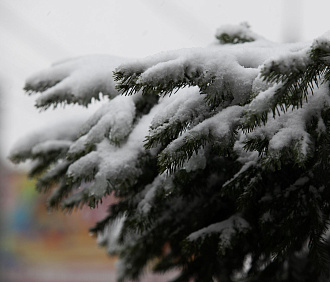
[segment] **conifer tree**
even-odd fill
[[[175,281],[329,281],[330,249],[329,241],[330,185],[330,32],[309,43],[281,44],[273,43],[252,32],[246,24],[238,26],[224,26],[216,31],[217,41],[206,47],[165,52],[141,59],[131,60],[109,56],[88,56],[61,62],[29,78],[24,89],[30,93],[37,93],[36,106],[41,109],[74,103],[86,106],[101,95],[108,98],[92,116],[80,122],[67,121],[62,125],[32,134],[14,146],[10,158],[15,163],[33,159],[30,176],[37,177],[37,191],[49,193],[48,208],[70,210],[86,205],[96,208],[103,198],[113,194],[119,200],[109,207],[108,216],[91,228],[108,252],[119,256],[118,281],[141,278],[146,266],[152,266],[153,271],[162,273],[172,269],[179,270]]]

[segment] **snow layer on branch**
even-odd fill
[[[160,175],[158,175],[151,184],[147,185],[144,190],[143,193],[143,199],[139,202],[138,206],[138,210],[145,214],[147,214],[150,210],[152,206],[153,199],[155,195],[157,190],[162,183],[163,181],[164,176]]]
[[[168,83],[180,83],[186,80],[187,78],[195,82],[198,86],[203,87],[208,84],[211,84],[214,79],[219,80],[224,80],[236,89],[232,89],[232,92],[235,98],[241,100],[237,95],[247,92],[251,85],[251,81],[257,76],[258,72],[256,69],[242,67],[231,53],[225,51],[221,52],[211,49],[206,51],[205,49],[192,49],[183,56],[178,57],[177,59],[157,64],[144,72],[136,82],[145,85],[155,85],[159,84],[164,85],[164,89]],[[236,84],[234,83],[233,78],[235,78]]]
[[[263,73],[267,73],[268,70],[272,70],[276,67],[276,71],[282,75],[287,75],[295,73],[305,72],[307,66],[311,63],[311,59],[309,55],[310,46],[297,50],[292,51],[294,52],[289,52],[280,55],[275,58],[268,59],[264,64],[263,69]]]
[[[181,88],[187,85],[191,86],[198,85],[203,93],[213,93],[214,91],[220,94],[226,92],[226,87],[230,88],[230,92],[234,97],[234,103],[239,103],[246,100],[248,94],[250,94],[252,82],[258,74],[258,70],[254,68],[246,68],[239,64],[236,57],[232,53],[225,50],[220,50],[213,48],[194,48],[196,49],[187,50],[185,54],[181,54],[175,59],[156,63],[144,71],[137,80],[136,84],[148,87],[152,87],[162,92],[167,93],[169,89],[173,90]]]
[[[55,151],[68,149],[72,143],[72,141],[66,140],[47,140],[47,141],[37,144],[39,145],[34,146],[31,152],[32,152],[32,155],[36,155],[45,154],[51,151]]]
[[[168,123],[169,124],[176,120],[183,121],[189,120],[192,112],[199,106],[205,107],[204,111],[208,110],[203,103],[203,96],[199,94],[199,89],[196,87],[191,87],[180,90],[180,93],[175,99],[171,99],[169,104],[163,108],[160,112],[156,114],[152,121],[151,125],[151,129],[155,129],[163,126]],[[198,109],[198,115],[200,115],[204,112]]]
[[[80,125],[84,122],[81,120],[72,120],[70,121],[62,122],[59,124],[55,124],[42,129],[32,133],[16,142],[12,148],[10,153],[10,157],[13,161],[16,157],[21,161],[31,157],[31,154],[40,153],[45,153],[59,148],[60,147],[67,147],[77,136],[79,132]]]
[[[86,143],[87,135],[83,135],[72,143],[68,151],[68,155],[69,157],[73,156],[78,155],[84,152],[86,148]]]
[[[192,87],[190,88],[184,88],[179,90],[180,94],[175,95],[175,99],[170,99],[171,103],[163,107],[160,112],[156,114],[152,121],[150,128],[149,136],[146,137],[146,144],[148,148],[155,147],[159,144],[166,145],[168,141],[176,138],[190,128],[191,128],[211,115],[212,113],[209,106],[205,103],[204,96],[200,94],[197,87]]]
[[[158,190],[161,189],[165,191],[170,190],[173,186],[173,182],[172,178],[164,174],[160,174],[154,179],[152,183],[146,186],[145,189],[141,192],[139,196],[141,199],[139,202],[137,209],[144,214],[146,214],[150,212],[150,210],[154,204],[154,199]]]
[[[163,153],[175,153],[181,147],[185,144],[187,139],[194,138],[194,136],[212,136],[216,140],[226,143],[229,139],[233,132],[235,126],[239,120],[241,116],[243,111],[243,107],[237,106],[232,106],[224,109],[212,117],[205,120],[183,134],[171,143],[164,149]]]
[[[204,150],[202,147],[201,149],[199,149],[197,153],[193,153],[193,155],[187,160],[183,166],[184,169],[188,172],[195,171],[199,169],[203,169],[206,167],[207,163],[207,161]]]
[[[294,73],[300,74],[305,72],[307,67],[311,62],[309,55],[309,46],[308,48],[304,45],[297,45],[299,44],[295,45],[290,49],[282,48],[284,52],[279,52],[275,55],[265,61],[263,65],[260,69],[261,73],[256,79],[254,83],[254,93],[258,93],[258,94],[249,105],[249,111],[259,113],[269,110],[272,105],[277,97],[275,96],[281,87],[283,87],[283,83],[277,80],[277,75],[275,78],[269,79],[272,82],[279,82],[278,84],[274,84],[266,83],[263,79],[263,77],[271,75],[274,72],[276,72],[282,80],[285,76],[291,75]]]
[[[221,150],[231,145],[229,144],[234,141],[234,133],[239,123],[241,115],[243,111],[243,107],[237,106],[232,106],[224,109],[220,112],[210,118],[206,119],[190,129],[174,140],[158,155],[158,161],[162,172],[167,171],[171,173],[186,164],[188,169],[193,170],[203,167],[203,161],[201,161],[200,166],[195,166],[190,163],[186,163],[194,154],[194,153],[198,155],[204,151],[199,150],[209,144],[217,150]],[[200,159],[201,156],[196,156],[195,160]]]
[[[245,44],[229,45],[212,44],[205,48],[191,48],[175,50],[163,52],[140,59],[131,60],[120,65],[116,68],[115,72],[122,72],[124,76],[132,76],[132,78],[136,79],[135,74],[139,75],[154,67],[154,66],[168,62],[172,66],[176,65],[180,66],[180,62],[188,63],[186,58],[192,59],[196,66],[196,62],[200,62],[203,56],[209,56],[206,54],[211,54],[217,56],[213,59],[217,60],[218,54],[221,58],[225,54],[235,57],[237,62],[242,66],[249,68],[257,68],[264,63],[267,59],[291,52],[295,52],[308,46],[308,43],[301,43],[279,44],[271,42],[252,32],[244,26],[234,26],[228,25],[223,28],[219,28],[216,35],[220,35],[223,31],[232,34],[242,34],[248,32],[248,34],[258,40],[254,42],[249,42]],[[145,77],[141,78],[140,82],[147,81],[147,74]],[[193,74],[189,68],[187,74]],[[206,64],[210,64],[207,60]],[[202,61],[202,67],[204,64]]]
[[[97,240],[100,245],[106,245],[107,247],[107,252],[110,254],[115,254],[124,247],[122,245],[118,243],[118,240],[125,222],[126,217],[125,215],[121,217],[112,222],[107,225],[102,233],[98,233],[98,235]]]
[[[50,181],[52,185],[54,181],[55,183],[55,179],[56,179],[63,176],[63,171],[66,171],[70,163],[66,160],[60,160],[52,166],[47,172],[40,177],[38,179],[37,187],[40,188],[45,188],[40,186],[46,185],[46,187],[49,185],[49,181]]]
[[[47,108],[53,104],[55,106],[60,103],[77,103],[83,105],[89,104],[93,98],[100,99],[100,93],[111,98],[115,97],[118,93],[115,88],[112,73],[116,66],[125,61],[127,59],[106,55],[91,55],[60,62],[47,69],[35,74],[27,79],[25,89],[30,92],[43,92],[36,100],[36,106],[39,107]]]
[[[155,106],[148,115],[143,116],[136,125],[125,142],[118,147],[108,142],[110,140],[105,139],[97,145],[96,151],[95,151],[73,163],[69,168],[69,172],[68,176],[77,179],[81,178],[91,169],[95,169],[96,173],[92,182],[79,193],[75,194],[63,202],[65,206],[74,203],[79,203],[86,195],[100,199],[105,195],[110,193],[113,188],[114,190],[117,182],[135,181],[142,172],[141,168],[139,166],[140,156],[146,154],[144,147],[144,139],[147,134],[152,119],[157,112],[164,106],[160,104]]]
[[[121,141],[128,136],[132,128],[133,121],[135,117],[135,105],[132,97],[125,97],[120,95],[102,105],[82,126],[80,132],[80,138],[75,141],[70,147],[68,154],[69,157],[75,158],[75,155],[78,155],[88,151],[91,146],[100,143],[105,139],[119,146]]]
[[[160,83],[165,84],[168,82],[174,82],[183,81],[185,76],[191,77],[192,78],[200,73],[205,75],[205,80],[211,79],[210,75],[214,74],[214,69],[216,69],[216,62],[205,61],[205,54],[202,48],[197,48],[195,49],[187,50],[184,54],[180,54],[179,51],[175,59],[168,60],[164,61],[156,62],[145,71],[143,73],[138,79],[137,83],[144,84],[151,84],[151,85]],[[204,70],[208,69],[209,73]],[[209,67],[203,67],[206,65]]]
[[[162,103],[154,107],[149,114],[142,117],[132,131],[128,138],[126,143],[119,148],[113,147],[114,149],[109,148],[109,145],[104,144],[100,144],[100,151],[105,153],[111,151],[110,155],[106,158],[104,158],[104,162],[102,170],[106,174],[110,172],[113,176],[116,175],[118,168],[124,169],[128,169],[135,166],[137,158],[140,154],[145,152],[144,146],[144,139],[148,132],[149,126],[155,114],[162,108]]]
[[[183,55],[190,49],[181,49],[179,50],[163,52],[153,55],[147,57],[142,59],[137,59],[126,62],[118,66],[115,70],[115,71],[119,71],[123,72],[124,75],[131,75],[137,73],[139,74],[143,72],[147,69],[161,62],[164,62],[176,59],[177,58],[181,55]]]
[[[86,143],[91,143],[93,144],[102,141],[105,137],[114,142],[120,141],[128,135],[131,130],[133,121],[135,116],[135,105],[131,97],[118,96],[107,104],[106,111],[102,117],[98,121],[89,131],[87,135]],[[89,120],[86,124],[90,124]]]
[[[223,187],[227,187],[226,186],[231,184],[232,183],[248,170],[249,168],[258,166],[258,162],[260,161],[259,153],[256,151],[249,151],[244,148],[244,143],[246,139],[246,135],[244,134],[240,131],[238,137],[237,141],[235,142],[233,147],[234,151],[237,155],[238,156],[237,161],[242,164],[242,166],[238,172],[230,179],[223,184]]]
[[[269,111],[269,107],[274,99],[274,96],[276,92],[276,90],[280,88],[282,86],[277,84],[270,87],[264,91],[259,92],[259,93],[252,101],[248,106],[248,111],[251,113],[261,113],[266,111],[267,112]]]
[[[67,176],[72,179],[73,182],[78,181],[78,179],[84,178],[85,180],[85,177],[90,178],[93,176],[93,171],[94,173],[97,169],[100,161],[100,156],[98,152],[94,151],[82,157],[69,166],[67,173]]]
[[[271,85],[266,82],[261,80],[260,73],[262,66],[265,62],[272,62],[277,58],[291,57],[292,64],[302,53],[306,52],[307,43],[287,44],[277,44],[261,39],[254,42],[250,42],[243,44],[229,45],[214,45],[204,48],[194,48],[165,52],[142,59],[123,64],[117,68],[115,74],[116,78],[119,82],[117,88],[125,94],[132,94],[142,90],[143,93],[153,93],[157,91],[164,95],[174,93],[179,89],[188,86],[198,86],[202,94],[207,94],[207,98],[211,105],[217,106],[223,102],[242,105],[249,101],[251,97],[251,93],[256,94],[261,90],[264,91]],[[265,103],[264,108],[269,105]],[[303,59],[300,65],[304,63]]]
[[[328,94],[328,84],[323,84],[317,89],[316,88],[313,95],[309,92],[308,101],[303,104],[301,108],[297,109],[288,109],[288,111],[274,118],[270,113],[267,124],[256,128],[253,132],[247,134],[247,138],[266,137],[269,141],[269,149],[271,153],[290,146],[294,140],[300,143],[300,152],[305,158],[312,143],[309,133],[307,131],[307,126],[313,117],[318,119],[319,129],[321,132],[324,124],[324,123],[320,115],[320,113],[324,107],[330,107],[330,98]]]
[[[187,237],[189,241],[194,241],[200,239],[202,239],[215,233],[219,233],[220,244],[224,247],[230,246],[230,242],[233,236],[234,236],[238,233],[242,232],[246,232],[250,227],[247,221],[238,215],[234,215],[226,220],[210,225],[191,234]]]

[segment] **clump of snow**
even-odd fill
[[[221,41],[220,39],[223,34],[225,34],[233,38],[241,38],[242,39],[249,42],[264,38],[250,30],[249,26],[247,23],[243,23],[239,25],[224,25],[217,29],[215,37],[216,36]],[[235,39],[233,43],[239,43],[238,39],[237,40],[236,42]]]
[[[330,31],[328,31],[321,36],[314,40],[314,41],[311,47],[313,48],[311,49],[320,49],[326,53],[329,53],[330,51],[330,43],[329,45],[330,39]],[[329,61],[329,57],[327,56],[323,58],[327,61]]]
[[[163,180],[164,176],[160,176],[162,175],[158,176],[157,176],[152,183],[146,186],[144,190],[144,196],[138,205],[138,210],[145,214],[147,214],[150,210],[152,206],[152,202],[155,195],[159,187],[163,182]]]
[[[158,191],[161,189],[168,192],[171,188],[173,184],[172,179],[166,175],[162,174],[157,176],[156,177],[151,184],[147,185],[146,186],[144,190],[140,193],[139,198],[141,199],[139,202],[137,209],[144,214],[148,214],[154,204],[154,199]],[[171,193],[169,192],[168,196]]]
[[[251,113],[261,113],[269,110],[269,106],[272,102],[277,89],[279,89],[281,85],[275,85],[259,93],[252,101],[248,106],[248,111]]]
[[[263,93],[264,92],[272,86],[271,84],[266,82],[259,73],[259,74],[254,80],[252,84],[252,94],[254,97],[252,98],[256,98],[256,95],[257,97],[259,93]],[[259,66],[259,72],[261,68]],[[254,101],[255,100],[251,101],[254,102]],[[260,97],[259,98],[260,100]]]
[[[97,170],[100,160],[100,156],[98,152],[93,151],[93,152],[83,156],[79,159],[70,165],[67,172],[67,176],[71,178],[72,178],[73,181],[77,181],[78,179],[83,178],[87,175],[91,176],[95,170]]]
[[[232,106],[224,109],[212,117],[205,120],[183,134],[172,142],[164,149],[163,153],[173,155],[186,143],[186,139],[196,138],[196,137],[205,135],[206,136],[213,136],[214,139],[221,142],[225,144],[229,142],[235,126],[238,122],[241,116],[243,111],[243,107],[237,106]]]
[[[309,55],[310,47],[306,47],[301,50],[296,50],[293,52],[288,52],[275,58],[268,59],[264,64],[262,72],[267,74],[275,68],[276,72],[282,75],[289,75],[295,73],[299,74],[305,72],[306,68],[312,61]]]
[[[31,150],[32,155],[36,155],[45,154],[52,151],[56,151],[66,149],[68,149],[72,143],[72,141],[66,140],[47,140],[47,141],[40,143],[37,145],[33,147],[32,152]]]
[[[101,142],[104,138],[108,138],[110,140],[116,141],[116,140],[120,141],[128,135],[131,130],[133,121],[135,116],[135,105],[132,98],[123,96],[118,96],[112,100],[107,103],[106,112],[104,112],[103,116],[100,116],[98,121],[90,128],[86,138],[85,142],[92,144]],[[92,117],[92,121],[96,118]],[[97,112],[96,115],[100,115]]]
[[[243,165],[242,166],[238,172],[230,179],[223,184],[223,188],[224,187],[230,184],[234,181],[241,175],[245,172],[250,168],[258,165],[259,160],[260,160],[258,152],[254,151],[247,151],[244,147],[244,142],[246,137],[241,131],[238,139],[235,143],[233,148],[238,157],[237,160],[239,162]]]
[[[206,166],[207,162],[204,150],[203,148],[202,148],[198,150],[197,154],[195,153],[189,158],[183,166],[184,169],[188,172],[195,171],[199,169],[204,169]]]
[[[97,240],[100,245],[107,245],[107,250],[109,254],[114,254],[120,249],[120,245],[118,241],[120,235],[126,219],[125,215],[121,216],[123,217],[118,218],[106,226],[103,232],[99,232],[97,235]]]
[[[273,221],[273,217],[270,211],[265,212],[263,215],[262,215],[260,219],[262,224],[271,222]]]
[[[51,167],[48,171],[39,178],[38,181],[37,186],[39,182],[39,184],[43,184],[46,181],[55,177],[56,177],[62,172],[66,170],[70,163],[66,160],[60,160],[52,166]]]
[[[84,152],[86,144],[87,135],[83,135],[74,142],[71,145],[68,151],[68,156],[71,156],[79,153]]]
[[[302,186],[308,182],[310,180],[309,177],[305,176],[303,177],[299,177],[301,178],[297,179],[293,185],[294,186]]]
[[[57,148],[60,146],[68,146],[77,136],[79,132],[80,127],[84,120],[71,120],[69,121],[63,122],[55,124],[48,126],[30,134],[19,140],[14,145],[11,150],[10,154],[10,158],[14,159],[18,158],[23,161],[31,156],[32,152],[36,153],[37,152],[45,151],[45,149],[50,150]]]
[[[123,63],[118,66],[115,70],[117,72],[122,72],[125,76],[129,76],[133,74],[138,74],[142,73],[147,69],[161,62],[165,62],[176,59],[180,56],[185,54],[189,49],[181,49],[179,50],[170,51],[166,51],[156,54],[157,55],[152,55],[142,59],[139,59],[131,60],[128,62]]]
[[[308,103],[305,101],[301,108],[297,109],[288,109],[287,113],[282,112],[281,115],[274,118],[270,113],[268,119],[267,124],[259,126],[252,132],[246,135],[248,138],[265,137],[269,140],[269,144],[268,148],[270,152],[274,152],[290,146],[295,141],[299,143],[299,150],[302,156],[306,157],[312,145],[310,134],[307,131],[307,126],[313,117],[318,119],[321,128],[323,121],[320,116],[319,112],[325,105],[330,106],[330,99],[327,93],[327,85],[321,85],[319,88],[314,90],[315,94],[309,93],[308,98]],[[264,102],[263,96],[267,97],[274,94],[274,88],[270,88],[270,89],[260,94],[251,104],[251,108],[257,108],[257,105],[261,106]],[[259,101],[263,101],[260,104]]]
[[[151,129],[158,129],[174,122],[174,121],[178,121],[182,122],[190,119],[190,117],[194,115],[193,112],[196,112],[196,116],[202,113],[207,111],[207,107],[204,106],[203,99],[204,99],[202,95],[200,95],[198,87],[191,87],[180,90],[179,95],[175,95],[178,97],[168,99],[168,104],[162,108],[160,112],[155,115],[151,123]]]
[[[229,246],[232,238],[234,236],[238,233],[243,233],[247,231],[250,227],[247,221],[238,215],[234,215],[226,220],[216,223],[212,224],[189,235],[187,238],[190,241],[195,241],[199,239],[202,239],[215,233],[219,233],[220,245],[225,248]]]
[[[126,61],[126,59],[107,55],[94,55],[81,57],[60,62],[47,69],[35,74],[27,79],[25,89],[31,92],[43,92],[36,100],[36,107],[48,107],[52,104],[56,104],[61,102],[72,103],[76,103],[86,105],[90,103],[92,98],[99,99],[100,93],[111,98],[118,95],[112,75],[112,73],[116,66]]]

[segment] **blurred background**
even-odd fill
[[[0,170],[0,281],[54,281],[115,281],[115,259],[108,258],[104,250],[97,247],[95,239],[88,235],[88,228],[103,217],[107,204],[93,212],[87,209],[66,216],[59,212],[47,213],[44,196],[35,193],[33,180],[27,178],[25,173],[26,165],[14,167],[7,159],[10,149],[15,142],[30,132],[60,120],[64,120],[74,115],[85,115],[86,111],[92,112],[99,106],[95,104],[87,109],[71,106],[64,109],[49,110],[41,113],[34,108],[34,99],[25,94],[23,90],[25,79],[35,72],[48,67],[54,62],[67,58],[90,54],[110,54],[128,57],[144,57],[161,51],[189,47],[203,47],[213,42],[216,28],[224,24],[238,24],[246,21],[255,32],[271,40],[279,42],[310,41],[330,29],[330,19],[328,15],[330,4],[329,0],[232,0],[228,1],[220,0],[0,0]],[[143,281],[166,281],[164,277],[147,276]]]

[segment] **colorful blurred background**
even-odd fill
[[[115,273],[114,269],[115,259],[108,257],[105,250],[97,246],[95,238],[89,236],[87,229],[104,216],[107,203],[98,209],[92,211],[86,208],[66,215],[58,211],[48,212],[45,206],[45,196],[37,194],[34,185],[35,181],[27,178],[26,173],[1,169],[1,196],[0,200],[1,212],[0,255],[0,277],[3,282],[11,281],[34,282],[50,281],[54,282],[61,281],[115,281]]]

